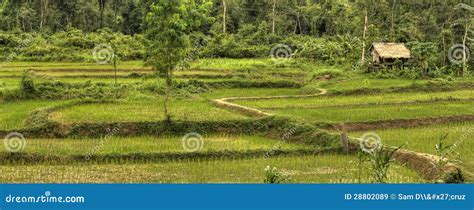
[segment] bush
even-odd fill
[[[178,98],[187,98],[194,94],[202,93],[207,92],[210,90],[207,84],[201,81],[192,79],[194,80],[190,80],[182,82],[178,82],[174,84],[174,88],[175,90],[173,94]]]
[[[24,72],[21,79],[20,85],[20,89],[21,91],[24,95],[29,96],[34,95],[36,92],[36,88],[33,79],[29,73],[29,71],[24,71]]]
[[[281,172],[275,167],[271,166],[267,166],[265,169],[265,174],[264,183],[271,184],[278,184],[288,182],[290,179],[288,175]]]
[[[66,61],[89,62],[95,61],[92,55],[94,47],[101,44],[108,44],[113,46],[115,53],[119,56],[121,60],[132,60],[143,59],[144,53],[145,40],[142,35],[131,36],[113,32],[109,30],[105,29],[92,33],[85,33],[77,29],[71,28],[64,32],[60,32],[51,35],[38,33],[32,34],[24,33],[8,32],[0,34],[0,58],[9,60],[28,61]]]

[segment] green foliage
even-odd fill
[[[441,171],[448,162],[448,158],[450,158],[451,157],[453,152],[454,144],[446,144],[445,142],[448,136],[448,134],[441,134],[441,136],[439,138],[438,142],[435,146],[436,155],[440,157],[438,161],[436,163],[437,168]]]
[[[438,54],[439,51],[438,46],[436,43],[430,42],[423,43],[415,41],[416,42],[411,42],[407,43],[407,47],[411,50],[411,52],[413,59],[410,61],[412,62],[411,66],[414,67],[418,68],[424,71],[425,72],[434,67],[438,62],[439,57]]]
[[[264,183],[269,184],[279,184],[287,182],[291,180],[288,175],[280,171],[275,167],[271,166],[267,166],[265,169],[265,174]]]
[[[337,37],[323,38],[307,38],[307,40],[298,47],[301,49],[299,56],[306,58],[325,62],[332,65],[336,64],[340,65],[344,64],[348,62],[353,62],[358,59],[360,48],[361,50],[361,42],[356,38],[348,36],[335,36]]]
[[[205,83],[201,81],[192,79],[187,81],[178,82],[174,84],[174,89],[176,90],[174,93],[176,97],[181,98],[188,98],[193,94],[204,93],[210,91],[210,90],[209,86]]]
[[[370,164],[371,164],[371,175],[374,183],[386,183],[388,182],[387,177],[388,171],[394,161],[393,157],[394,153],[398,151],[402,146],[401,146],[397,148],[391,148],[383,149],[385,148],[375,149],[372,153],[368,155]]]
[[[69,30],[50,35],[37,33],[30,34],[26,33],[5,32],[0,34],[0,59],[10,61],[72,61],[95,62],[92,54],[94,47],[103,44],[111,44],[110,41],[113,40],[114,50],[116,54],[120,56],[121,60],[133,60],[142,59],[144,54],[144,39],[142,35],[131,36],[104,30],[98,32],[86,33],[74,28],[69,28]]]
[[[189,35],[203,24],[210,20],[208,16],[209,10],[213,3],[206,0],[196,3],[195,0],[169,0],[152,3],[151,10],[147,15],[146,20],[148,28],[147,33],[148,44],[146,54],[146,63],[152,66],[154,70],[158,71],[160,75],[165,78],[166,85],[165,98],[163,106],[166,118],[170,120],[167,104],[170,95],[172,91],[173,83],[173,71],[178,65],[182,63],[189,51],[190,45]]]
[[[29,71],[24,71],[21,79],[20,86],[20,91],[26,96],[31,96],[38,92],[36,88],[32,77],[29,73]]]

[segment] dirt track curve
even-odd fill
[[[441,168],[436,167],[436,163],[438,163],[441,157],[434,155],[401,149],[395,152],[394,157],[397,161],[418,172],[425,180],[432,180],[443,179],[446,177],[457,177],[462,176],[461,168],[457,165],[450,163]],[[231,97],[212,100],[213,103],[219,107],[230,110],[237,111],[242,114],[253,117],[261,117],[272,116],[274,115],[257,109],[236,104],[231,102],[238,100],[257,100],[280,99],[303,98],[308,98],[321,96],[327,94],[328,90],[319,88],[320,93],[311,95],[288,95],[278,96],[256,97]],[[351,144],[358,146],[358,141],[351,141]],[[391,147],[382,145],[384,149],[388,149]],[[348,137],[353,140],[358,138]],[[358,125],[358,122],[353,124]],[[338,125],[332,125],[336,127]],[[341,130],[346,130],[345,128]]]
[[[262,111],[257,109],[236,104],[231,102],[231,101],[242,100],[260,100],[277,99],[281,99],[304,98],[308,98],[321,96],[327,94],[327,90],[325,89],[319,89],[321,93],[309,95],[289,95],[277,96],[255,97],[234,97],[217,99],[213,100],[213,103],[218,106],[223,108],[237,111],[245,115],[255,117],[273,116],[273,114]]]

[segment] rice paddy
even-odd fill
[[[265,168],[270,165],[276,167],[288,176],[291,183],[370,183],[369,170],[358,171],[355,156],[341,155],[317,155],[315,156],[289,157],[254,158],[248,159],[234,159],[228,160],[222,159],[210,160],[199,160],[173,161],[161,163],[133,164],[99,164],[59,165],[5,166],[1,166],[0,182],[17,183],[29,182],[42,183],[136,183],[262,183]],[[403,167],[395,165],[390,172],[389,176],[393,183],[416,183],[423,182],[416,173]],[[368,168],[364,164],[361,168]]]
[[[233,109],[216,106],[213,100],[225,98],[233,98],[230,103],[270,113],[287,122],[304,125],[373,122],[388,120],[419,119],[474,115],[474,88],[451,89],[441,91],[419,90],[372,93],[343,93],[360,89],[386,89],[428,84],[428,80],[386,79],[369,78],[362,74],[354,73],[327,79],[312,78],[325,72],[344,72],[337,68],[319,64],[291,62],[277,66],[269,59],[203,59],[192,63],[190,69],[175,71],[176,82],[200,81],[208,87],[205,91],[189,92],[182,96],[173,96],[169,102],[171,122],[202,123],[212,123],[219,126],[199,134],[197,151],[186,149],[184,141],[193,127],[178,129],[184,132],[168,131],[151,135],[138,133],[128,136],[123,131],[119,136],[102,131],[95,137],[87,137],[83,131],[99,132],[102,126],[123,123],[131,125],[125,129],[134,129],[141,123],[169,123],[163,112],[163,95],[157,89],[162,87],[164,83],[150,67],[144,67],[142,62],[128,62],[120,63],[117,73],[119,85],[123,85],[127,94],[123,97],[103,100],[90,98],[54,99],[28,99],[4,100],[3,96],[19,91],[23,70],[33,69],[35,73],[34,84],[57,82],[67,84],[95,84],[106,87],[115,87],[115,73],[110,65],[99,65],[88,63],[63,63],[17,62],[8,63],[0,69],[0,123],[0,133],[7,134],[13,131],[25,132],[22,151],[12,152],[6,147],[0,147],[0,182],[7,183],[262,183],[267,165],[275,167],[289,178],[288,183],[372,183],[370,162],[359,162],[357,154],[344,152],[338,148],[314,144],[302,144],[297,141],[286,141],[287,138],[307,138],[296,135],[296,128],[278,128],[273,125],[261,125],[268,130],[262,133],[236,132],[220,126],[224,122],[237,127],[241,121],[261,120],[263,117],[253,117]],[[420,127],[381,129],[374,131],[381,136],[383,144],[398,146],[405,143],[405,149],[426,153],[436,154],[434,147],[442,133],[449,133],[446,142],[458,144],[452,157],[463,169],[467,182],[473,182],[474,172],[472,133],[473,122],[467,121],[454,124],[436,124]],[[425,180],[419,172],[399,162],[389,168],[388,183],[426,183],[432,180]],[[55,128],[46,127],[34,128],[43,130],[28,130],[25,123],[29,119],[44,121]],[[271,97],[275,96],[292,96],[272,99],[238,99],[238,97]],[[57,136],[49,138],[34,136],[41,132],[51,132]],[[320,94],[321,89],[328,90],[328,94],[312,97],[298,97],[302,95]],[[36,116],[35,111],[54,108],[44,115]],[[369,131],[352,132],[350,136],[359,136]],[[69,132],[77,127],[82,128],[69,136]],[[140,127],[140,129],[158,129],[154,127]],[[314,134],[326,131],[312,130]],[[73,102],[78,102],[67,106],[61,106]],[[153,90],[143,91],[143,87]]]

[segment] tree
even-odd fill
[[[44,25],[45,23],[46,25],[46,20],[48,13],[48,8],[49,0],[40,0],[40,24],[39,28],[42,29]]]
[[[106,0],[98,0],[99,5],[100,17],[100,28],[102,29],[104,26],[104,13],[106,4]]]
[[[276,21],[276,0],[273,0],[272,13],[272,31],[273,35],[275,33]]]
[[[362,42],[362,48],[361,63],[363,64],[365,61],[365,56],[366,40],[366,36],[368,28],[368,12],[366,8],[364,11],[364,26]]]
[[[141,32],[141,21],[143,18],[142,12],[138,6],[132,1],[130,1],[126,7],[125,11],[122,14],[123,20],[122,27],[122,31],[126,34],[133,35]]]
[[[198,28],[207,21],[209,21],[209,13],[212,6],[212,2],[205,0],[198,1],[194,0],[161,0],[152,4],[149,12],[146,17],[147,29],[146,35],[149,42],[146,54],[146,63],[152,66],[154,70],[158,71],[160,75],[164,77],[166,86],[166,91],[163,106],[165,116],[168,122],[171,118],[168,109],[168,103],[172,89],[173,83],[173,71],[178,64],[186,57],[190,47],[189,40],[189,34]]]
[[[227,11],[226,0],[224,0],[222,1],[223,7],[223,34],[226,34],[226,15]]]

